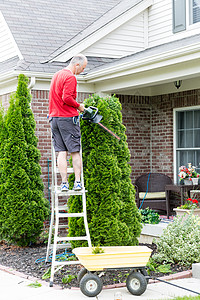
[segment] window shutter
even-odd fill
[[[186,29],[186,1],[184,0],[173,0],[173,33],[176,33],[182,31]]]

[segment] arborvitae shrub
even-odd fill
[[[88,191],[86,195],[87,199],[87,214],[92,244],[95,246],[100,245],[108,246],[115,245],[137,245],[141,230],[141,218],[135,203],[135,191],[130,178],[131,169],[129,164],[130,154],[126,140],[125,127],[122,123],[121,106],[119,100],[115,97],[100,98],[96,95],[85,100],[85,107],[94,106],[99,109],[99,114],[103,115],[102,123],[111,130],[121,137],[120,142],[96,124],[81,120],[82,143],[83,153],[84,178],[85,187]],[[85,234],[83,219],[71,218],[69,222],[69,232],[70,236],[77,236]],[[70,212],[81,211],[82,207],[81,203],[82,201],[80,196],[72,196],[69,201]],[[87,242],[78,241],[72,243],[74,247],[81,246],[87,246]]]
[[[2,168],[1,166],[2,160],[4,153],[4,148],[6,140],[6,136],[5,119],[4,110],[1,104],[0,105],[0,184],[2,181]]]
[[[48,201],[44,198],[43,191],[43,185],[40,177],[41,171],[39,164],[39,160],[40,156],[37,147],[37,139],[34,135],[35,124],[33,115],[29,106],[30,100],[30,95],[27,86],[27,79],[24,75],[20,75],[18,89],[16,93],[11,97],[10,104],[6,117],[5,125],[7,132],[7,139],[4,148],[2,163],[2,174],[5,179],[1,186],[2,195],[0,203],[0,238],[16,243],[21,246],[26,246],[30,243],[34,243],[41,232],[44,222],[48,216],[49,211],[48,206]]]
[[[4,149],[7,137],[6,133],[5,122],[5,117],[4,110],[1,104],[0,106],[0,207],[1,205],[1,200],[3,195],[2,192],[2,185],[5,179],[3,173],[3,165]]]
[[[16,97],[19,101],[19,104],[21,108],[22,120],[25,138],[27,145],[27,155],[30,166],[28,175],[30,179],[30,185],[36,199],[43,198],[43,194],[44,186],[41,177],[41,168],[39,162],[41,156],[38,148],[37,150],[37,145],[38,139],[35,134],[35,130],[36,126],[33,113],[30,106],[31,101],[31,97],[30,92],[28,88],[28,78],[22,74],[19,74],[18,85],[16,93]]]

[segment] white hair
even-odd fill
[[[75,65],[76,64],[80,64],[78,65],[83,66],[84,62],[87,61],[86,55],[85,57],[83,54],[78,54],[76,55],[71,59],[70,64]]]

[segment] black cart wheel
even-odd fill
[[[145,275],[145,278],[147,282],[148,285],[149,282],[149,278],[146,278],[150,276],[148,274],[146,270],[146,269],[143,268],[139,270],[144,277]]]
[[[87,274],[87,270],[84,266],[79,272],[77,276],[78,283],[80,283],[81,280],[84,275]]]
[[[147,287],[147,283],[146,278],[140,273],[138,272],[134,272],[128,275],[130,276],[127,277],[126,284],[127,288],[131,294],[136,295],[140,295],[144,293]]]
[[[82,278],[80,282],[80,288],[83,294],[89,297],[94,297],[98,295],[101,292],[103,285],[102,281],[97,275],[93,274],[85,274]]]

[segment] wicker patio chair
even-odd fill
[[[136,202],[139,209],[143,200],[142,208],[146,208],[148,207],[155,210],[163,210],[167,212],[167,217],[169,218],[170,205],[169,204],[166,197],[165,188],[166,185],[172,184],[172,182],[171,178],[166,175],[159,173],[147,173],[138,177],[135,182],[136,196]],[[148,187],[147,185],[148,182]]]

